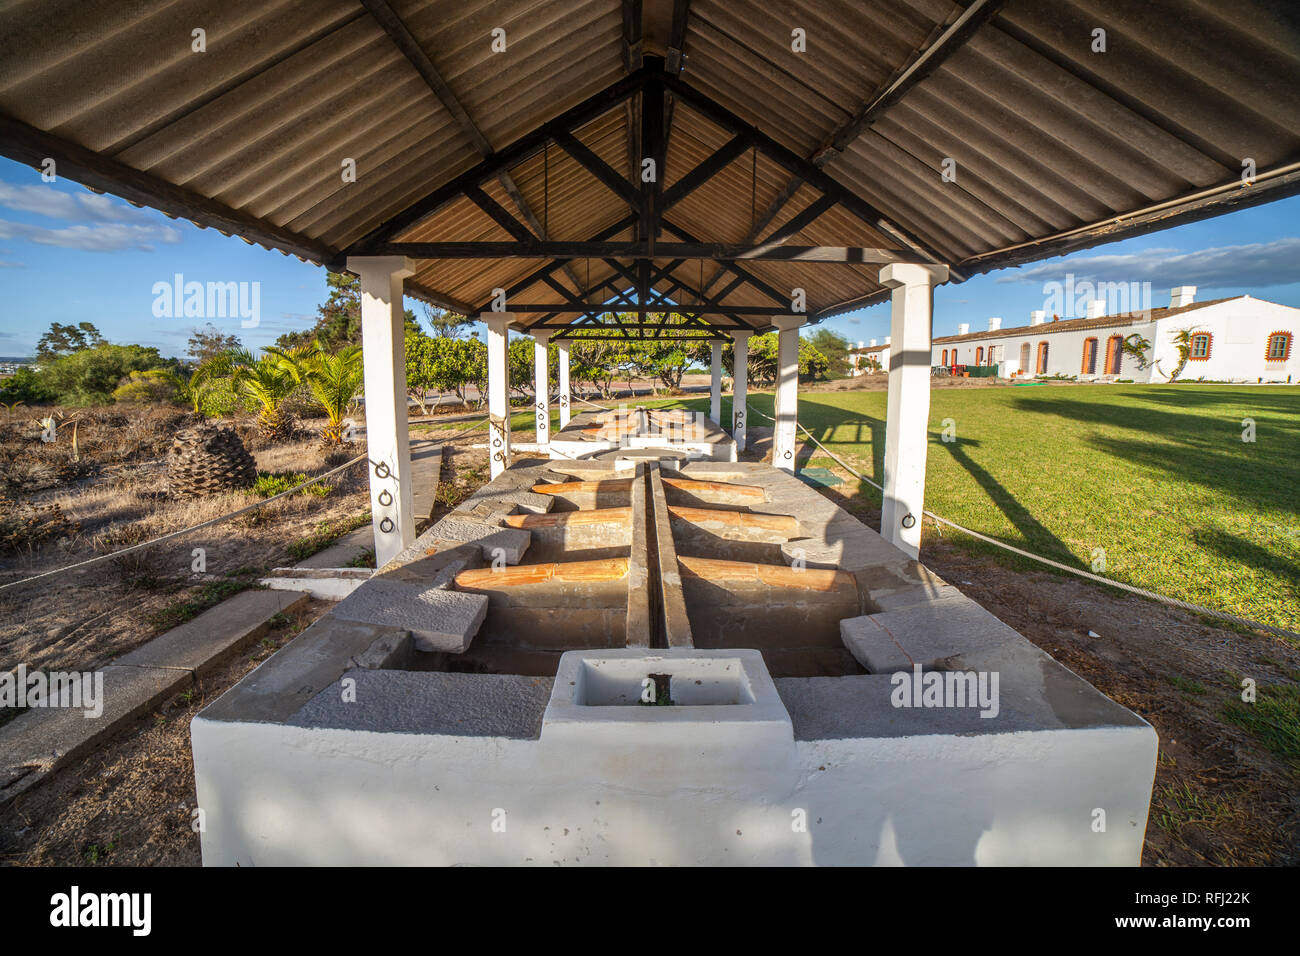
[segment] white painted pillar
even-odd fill
[[[731,333],[734,340],[733,363],[733,394],[732,437],[736,443],[738,452],[746,448],[747,396],[747,364],[748,340],[752,332],[748,331],[736,331]]]
[[[404,341],[403,279],[416,271],[410,260],[399,256],[372,257],[358,256],[347,258],[347,268],[360,276],[367,453],[369,460],[369,481],[376,564],[380,568],[412,543],[416,538],[408,421]]]
[[[570,389],[570,340],[564,338],[557,340],[558,361],[559,423],[561,429],[567,426],[571,419],[571,411],[572,403]]]
[[[881,534],[915,560],[919,557],[928,439],[933,285],[946,280],[949,272],[946,266],[895,263],[885,266],[880,273],[881,284],[892,289],[890,352]]]
[[[539,445],[549,446],[550,436],[548,342],[552,333],[548,331],[534,331],[534,375],[535,397],[534,406],[536,441]]]
[[[772,462],[774,466],[793,473],[795,465],[797,406],[799,328],[806,322],[806,316],[802,315],[775,316],[772,323],[778,328],[778,376],[776,396],[776,422],[774,434]]]
[[[488,383],[490,476],[495,479],[510,465],[510,418],[508,368],[508,329],[514,318],[513,313],[504,312],[482,313],[479,318],[488,325]]]
[[[719,339],[712,342],[711,366],[710,419],[716,424],[720,424],[721,406],[722,352],[722,343]]]

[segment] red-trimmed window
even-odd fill
[[[1097,337],[1090,337],[1084,340],[1083,346],[1081,374],[1095,374],[1096,370],[1096,362],[1098,343]]]
[[[1197,361],[1209,360],[1211,350],[1212,336],[1209,332],[1203,332],[1192,335],[1190,342],[1190,360]]]
[[[983,347],[977,347],[975,351],[975,365],[979,366],[983,364],[983,359],[984,351]]]
[[[1266,361],[1285,361],[1289,358],[1292,346],[1293,337],[1290,332],[1278,331],[1270,334],[1267,341]]]
[[[1105,358],[1105,374],[1119,374],[1122,366],[1122,336],[1114,335],[1108,339]]]
[[[944,349],[942,352],[942,360],[941,365],[945,367],[948,365],[948,350]]]

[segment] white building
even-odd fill
[[[1179,380],[1291,383],[1300,379],[1300,362],[1293,347],[1300,330],[1300,310],[1246,295],[1195,303],[1195,286],[1173,288],[1169,307],[1106,316],[1103,300],[1090,302],[1087,318],[1049,320],[1042,311],[1032,312],[1030,325],[1002,329],[1000,318],[990,318],[988,330],[973,332],[963,323],[958,335],[935,338],[932,343],[932,365],[938,367],[999,365],[998,374],[1004,378],[1064,375],[1087,381],[1131,380],[1139,383],[1167,381],[1180,362],[1175,337],[1183,329],[1191,332],[1190,355]],[[1146,340],[1145,367],[1122,343],[1137,345]]]
[[[885,371],[889,370],[890,336],[885,336],[883,344],[878,345],[876,339],[872,339],[869,346],[859,341],[858,347],[850,351],[852,366],[851,374],[855,376],[867,373],[872,369],[868,359],[873,357],[878,364],[879,369]]]

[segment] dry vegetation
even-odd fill
[[[359,467],[326,480],[327,494],[292,494],[245,516],[75,572],[0,591],[0,666],[8,669],[21,662],[31,667],[90,670],[253,583],[265,569],[296,562],[358,524],[367,506],[364,469]],[[140,543],[227,514],[262,499],[252,490],[176,500],[167,494],[165,455],[175,433],[191,421],[191,416],[171,408],[116,408],[77,411],[77,454],[72,451],[70,423],[60,426],[56,442],[42,443],[38,426],[15,412],[0,430],[0,584]],[[262,473],[316,475],[356,455],[358,450],[324,452],[310,421],[291,440],[270,444],[261,441],[249,421],[238,426]],[[206,571],[194,572],[194,548],[205,550]]]

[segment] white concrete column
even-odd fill
[[[721,404],[722,354],[722,343],[719,339],[712,341],[711,368],[710,412],[709,417],[716,424],[720,424]]]
[[[947,279],[947,266],[894,263],[884,267],[879,274],[881,284],[892,289],[891,327],[881,535],[916,560],[919,556],[928,440],[933,286]]]
[[[513,313],[504,312],[482,313],[479,318],[488,325],[488,383],[490,476],[495,479],[510,465],[510,418],[508,368],[508,329],[514,318]]]
[[[559,423],[561,429],[567,426],[571,419],[571,412],[572,402],[570,390],[570,340],[566,338],[557,340],[558,361]]]
[[[738,452],[746,448],[747,396],[747,366],[748,340],[752,332],[748,331],[736,331],[731,333],[734,340],[733,363],[733,392],[732,437],[736,443]]]
[[[549,445],[550,435],[548,342],[552,333],[548,331],[534,331],[534,380],[535,392],[534,413],[536,425],[536,442],[540,445]]]
[[[778,379],[775,399],[776,421],[773,442],[773,466],[793,473],[795,465],[797,406],[799,328],[806,322],[806,316],[802,315],[775,316],[772,323],[778,328]]]
[[[401,256],[370,257],[358,256],[347,259],[347,268],[360,276],[362,334],[367,453],[369,460],[369,481],[376,564],[379,569],[413,542],[416,538],[408,421],[404,341],[403,279],[415,273],[413,262]]]

